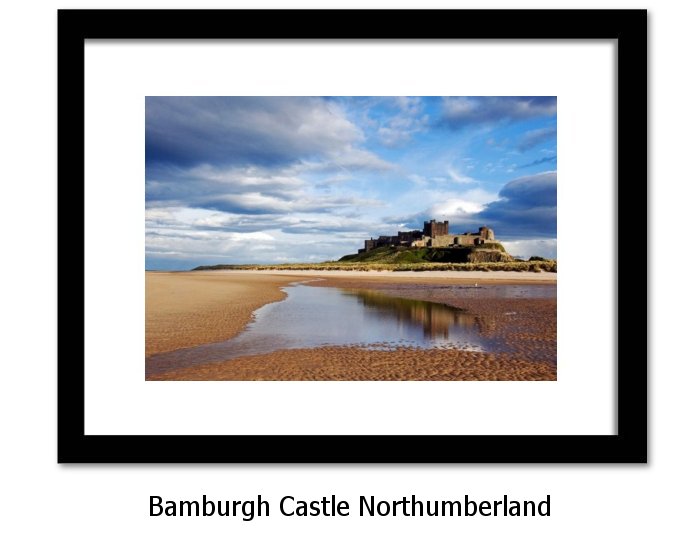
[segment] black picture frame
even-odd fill
[[[252,10],[58,10],[58,462],[185,462],[430,463],[621,463],[644,463],[647,459],[647,360],[622,354],[621,347],[634,345],[645,352],[646,294],[618,280],[630,264],[617,260],[615,273],[615,353],[617,396],[616,435],[492,435],[386,436],[334,435],[223,436],[215,435],[85,435],[84,294],[80,287],[85,285],[84,262],[84,143],[84,47],[86,39],[139,40],[247,39],[360,40],[615,40],[617,48],[616,196],[622,188],[635,188],[636,207],[625,207],[616,199],[616,241],[625,240],[625,255],[634,255],[636,279],[647,274],[638,265],[647,261],[646,239],[640,231],[646,225],[647,133],[647,15],[645,10],[371,10]],[[624,316],[625,329],[618,326]]]

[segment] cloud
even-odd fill
[[[174,213],[170,210],[166,213],[157,210],[146,227],[146,264],[148,269],[185,269],[204,264],[233,263],[242,264],[259,263],[314,262],[337,259],[343,255],[356,252],[361,241],[378,232],[382,232],[386,226],[338,216],[330,219],[324,215],[305,214],[285,215],[269,218],[251,219],[245,232],[234,226],[249,218],[239,215],[208,212],[212,215],[191,222],[192,210],[180,210]],[[158,218],[159,224],[153,224],[154,217]],[[200,216],[208,211],[197,210]]]
[[[306,195],[296,199],[292,199],[255,192],[251,193],[222,195],[208,200],[201,200],[195,204],[202,208],[242,214],[284,214],[298,212],[334,213],[341,208],[351,208],[381,206],[382,202],[369,199],[365,199],[352,196],[316,196]]]
[[[332,234],[336,237],[349,239],[355,241],[359,239],[363,239],[367,236],[372,236],[373,232],[372,228],[369,228],[367,221],[348,217],[340,217],[314,216],[306,215],[302,218],[291,218],[282,229],[283,232],[297,234]]]
[[[450,221],[451,232],[457,232],[473,231],[476,225],[474,219],[485,207],[489,203],[494,201],[498,195],[480,188],[475,188],[465,191],[446,191],[433,188],[427,188],[414,191],[415,197],[414,202],[434,202],[429,207],[415,213],[383,217],[384,222],[388,225],[400,227],[402,229],[422,229],[424,220],[434,218],[441,221],[446,219]]]
[[[357,192],[342,188],[355,177],[390,171],[394,166],[363,147],[365,138],[362,130],[348,119],[342,107],[332,100],[316,97],[146,97],[146,208],[168,207],[202,209],[246,215],[269,215],[302,212],[325,212],[335,214],[341,209],[377,206],[375,199],[359,197]],[[343,176],[347,182],[333,184]]]
[[[473,215],[483,210],[484,206],[472,201],[461,199],[451,199],[435,205],[430,208],[427,215],[431,217],[450,218],[455,218]]]
[[[423,114],[423,103],[420,97],[394,97],[393,106],[399,109],[399,113],[386,119],[377,130],[377,134],[381,143],[385,146],[390,148],[402,146],[410,142],[414,134],[425,130],[428,125],[429,117]]]
[[[556,194],[557,172],[551,171],[516,179],[507,183],[498,194],[510,203],[520,206],[528,206],[532,207],[543,206],[556,206]]]
[[[557,213],[557,172],[545,172],[516,179],[506,184],[499,193],[499,199],[486,205],[483,210],[476,215],[474,219],[493,228],[498,237],[513,238],[545,238],[556,237]]]
[[[317,164],[315,168],[325,170],[333,170],[337,167],[343,170],[371,170],[380,171],[389,170],[393,168],[391,164],[383,160],[373,153],[367,150],[350,147],[347,147],[328,154],[325,159],[325,164]]]
[[[340,163],[347,154],[351,157],[350,163],[355,166],[361,164],[372,167],[379,163],[367,160],[371,153],[358,148],[364,140],[364,133],[343,115],[342,111],[330,101],[315,97],[146,97],[146,164],[165,163],[188,168],[200,164],[223,165],[277,165],[293,163],[304,158],[323,158],[330,157]]]
[[[469,125],[488,123],[510,122],[540,117],[548,117],[556,115],[557,104],[556,97],[445,97],[442,102],[442,123],[454,129]]]
[[[358,218],[349,213],[329,215],[325,212],[304,211],[300,212],[275,214],[252,214],[224,212],[190,208],[155,208],[146,210],[146,232],[212,232],[223,231],[231,233],[252,233],[279,230],[283,232],[319,232],[341,234],[365,235],[373,232],[367,220]]]
[[[548,127],[536,129],[526,132],[520,140],[518,144],[518,150],[522,152],[531,149],[544,143],[555,137],[556,139],[557,131],[556,125],[553,127]]]
[[[314,163],[277,169],[262,167],[232,167],[216,168],[209,165],[201,165],[187,169],[169,166],[155,166],[149,173],[155,178],[146,180],[146,208],[181,207],[198,208],[245,214],[276,214],[300,211],[322,211],[331,212],[344,207],[369,207],[380,206],[380,202],[369,198],[359,197],[339,187],[333,194],[325,194],[314,191],[314,185],[300,177],[305,173],[318,173],[324,170]],[[327,188],[332,187],[324,181],[320,185]]]
[[[524,259],[528,259],[533,256],[543,257],[549,259],[556,259],[557,255],[557,238],[550,239],[518,240],[503,241],[503,245],[508,253],[515,257],[519,257]]]
[[[471,192],[434,194],[434,204],[420,213],[385,218],[386,221],[402,224],[419,229],[426,218],[446,219],[450,221],[450,230],[455,233],[472,232],[479,226],[486,225],[494,229],[497,238],[512,239],[556,238],[557,207],[556,186],[557,172],[546,172],[516,179],[504,185],[497,196],[477,188]]]
[[[522,169],[543,164],[550,163],[556,163],[557,159],[557,155],[553,155],[555,156],[544,157],[522,165],[520,165],[516,168]]]
[[[219,231],[246,233],[267,231],[279,228],[284,216],[275,214],[235,214],[208,210],[200,208],[170,207],[166,208],[152,208],[146,209],[146,232],[158,232]]]
[[[170,165],[156,165],[148,170],[146,184],[146,207],[162,207],[166,206],[202,208],[217,208],[216,202],[247,201],[262,198],[274,200],[292,200],[303,196],[306,184],[299,176],[299,169],[290,167],[276,169],[264,167],[217,167],[206,164],[187,168]]]
[[[425,219],[449,219],[452,232],[473,232],[479,225],[488,224],[514,255],[556,257],[556,172],[546,172],[513,180],[505,185],[497,196],[479,188],[462,191],[419,190],[414,198],[419,202],[433,199],[433,204],[419,213],[373,220],[365,216],[354,217],[353,211],[366,207],[351,197],[341,203],[331,196],[326,203],[333,214],[316,205],[310,206],[302,200],[291,210],[287,203],[247,202],[240,212],[213,210],[198,208],[153,207],[146,210],[146,247],[147,267],[166,269],[189,268],[201,264],[306,262],[337,259],[343,255],[355,252],[364,238],[409,229],[421,229]],[[267,209],[268,213],[261,213],[258,208]],[[269,209],[277,209],[278,213],[270,213]]]
[[[467,176],[463,175],[458,172],[452,167],[451,167],[446,170],[451,180],[454,182],[462,184],[470,184],[476,182],[474,178]]]
[[[245,262],[247,257],[251,258],[251,262],[257,262],[253,257],[256,253],[268,249],[265,253],[274,253],[275,244],[273,240],[254,237],[245,239],[238,234],[220,233],[216,236],[210,236],[210,233],[195,233],[196,237],[189,233],[147,232],[146,241],[146,258],[147,268],[171,268],[168,263],[179,264],[186,262],[185,268],[191,268],[199,264],[205,264],[227,263],[234,259],[239,263]]]
[[[398,96],[394,98],[395,102],[399,108],[404,114],[412,116],[417,116],[421,113],[423,109],[423,105],[421,97],[416,97]]]

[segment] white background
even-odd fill
[[[613,434],[614,428],[613,271],[612,238],[596,238],[597,267],[590,267],[591,257],[584,249],[590,244],[591,231],[613,233],[614,143],[614,42],[609,42],[399,43],[254,43],[206,42],[202,43],[90,41],[86,53],[86,434]],[[295,95],[543,95],[558,97],[558,243],[559,253],[557,337],[558,381],[554,382],[143,382],[144,327],[143,318],[144,95],[262,95],[272,93]],[[280,411],[293,410],[300,418],[280,419]]]
[[[685,1],[647,1],[650,10],[650,176],[652,279],[650,306],[650,463],[645,466],[374,466],[244,466],[56,466],[55,283],[55,169],[56,7],[147,7],[134,3],[7,2],[0,23],[2,66],[0,148],[3,160],[0,230],[2,234],[2,371],[0,413],[2,419],[0,539],[9,543],[122,543],[126,542],[209,543],[336,543],[379,542],[500,543],[689,542],[696,538],[698,440],[696,436],[698,367],[694,353],[697,259],[694,230],[698,198],[696,160],[698,112],[698,75],[691,62],[698,50],[696,26],[700,10]],[[448,498],[466,493],[477,496],[530,496],[553,495],[551,519],[358,519],[309,520],[274,518],[245,524],[238,520],[170,520],[146,516],[149,494],[189,499],[203,493],[216,497],[243,498],[261,493],[272,500],[286,493],[309,498],[334,493],[354,500],[359,493],[395,497],[413,493],[430,498]],[[440,2],[431,7],[613,7],[609,3],[540,2]],[[194,7],[192,3],[151,1],[148,7]],[[209,2],[198,7],[234,7],[234,2]],[[384,6],[406,7],[422,3],[402,0]],[[628,190],[630,199],[646,190],[641,180],[638,188]],[[615,2],[614,7],[639,7],[633,2]],[[284,6],[279,1],[254,5]]]

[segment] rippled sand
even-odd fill
[[[556,380],[556,367],[550,364],[527,361],[516,355],[502,355],[439,349],[422,350],[402,348],[390,351],[368,350],[353,348],[320,347],[312,349],[281,350],[270,354],[243,357],[227,362],[203,365],[154,376],[149,380],[341,380],[345,381],[362,380],[487,380]]]
[[[152,376],[148,380],[556,380],[556,299],[461,297],[458,290],[430,288],[478,282],[514,282],[487,274],[465,278],[427,273],[405,277],[382,274],[345,273],[341,275],[282,275],[259,272],[244,273],[199,272],[195,273],[146,273],[146,355],[228,339],[243,330],[255,309],[284,297],[280,287],[299,279],[309,280],[309,276],[322,279],[313,284],[349,288],[368,288],[400,297],[444,303],[481,315],[488,331],[508,348],[507,352],[490,354],[439,349],[366,350],[359,347],[328,347],[277,351],[271,354],[241,357],[230,361],[203,365]],[[553,282],[552,276],[522,279],[526,282]]]

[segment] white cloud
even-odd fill
[[[506,251],[512,255],[527,259],[532,256],[538,256],[553,259],[557,258],[557,239],[542,239],[540,240],[518,240],[502,241]]]
[[[445,202],[456,201],[466,201],[474,203],[478,205],[483,205],[492,202],[498,198],[498,194],[486,190],[481,188],[475,187],[467,190],[459,191],[455,191],[435,190],[426,192],[424,198],[430,202],[438,204]]]
[[[453,167],[447,168],[447,172],[452,181],[459,183],[466,184],[472,184],[476,182],[474,178],[458,173]]]
[[[455,218],[467,216],[480,212],[484,207],[482,205],[472,201],[457,199],[451,199],[432,206],[429,210],[429,214],[431,217],[448,218]]]
[[[396,147],[406,144],[411,141],[413,135],[426,129],[429,121],[429,116],[422,113],[423,107],[422,100],[418,97],[394,97],[394,105],[399,109],[399,113],[388,118],[377,130],[377,134],[382,144],[388,147]]]
[[[233,233],[227,233],[229,240],[234,242],[245,241],[273,241],[276,239],[268,233],[261,232],[243,233],[239,233],[235,232]]]
[[[347,147],[341,150],[338,150],[328,155],[324,163],[319,165],[326,169],[334,166],[350,170],[376,170],[380,171],[395,168],[392,164],[380,158],[375,154],[366,150],[353,147]]]
[[[253,166],[239,167],[216,167],[208,164],[204,164],[182,171],[182,177],[192,181],[207,182],[216,182],[225,186],[232,186],[236,188],[254,188],[265,187],[278,189],[283,188],[295,189],[303,186],[304,182],[297,175],[304,169],[299,165],[276,169]]]

